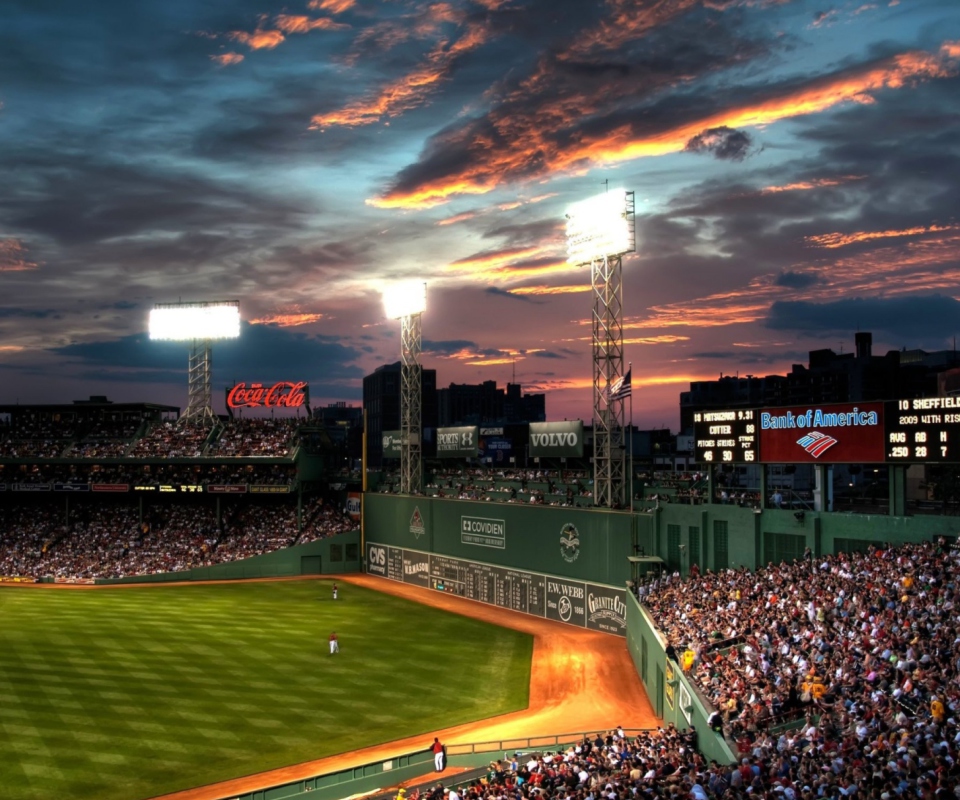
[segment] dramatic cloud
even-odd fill
[[[286,39],[280,30],[265,30],[259,29],[251,33],[240,31],[234,31],[229,34],[229,38],[247,46],[252,50],[273,49],[280,45]]]
[[[704,131],[691,138],[683,149],[688,152],[701,153],[710,153],[720,160],[742,161],[747,155],[752,145],[752,138],[746,133],[723,126],[718,128],[712,128]]]
[[[364,373],[355,365],[360,353],[328,337],[292,332],[274,325],[251,325],[243,323],[240,339],[215,343],[214,349],[215,363],[222,382],[227,376],[265,381],[289,380],[293,376],[300,380],[307,380],[318,390],[312,393],[322,396],[322,387],[349,379],[356,379]],[[161,378],[168,379],[171,373],[182,376],[184,391],[186,386],[186,345],[178,343],[150,341],[146,334],[137,334],[115,340],[78,343],[51,349],[72,369],[85,367],[100,370],[104,380],[125,380],[122,376],[135,369],[142,378],[155,370],[164,374]],[[251,365],[255,365],[256,374],[251,374]]]
[[[209,56],[212,60],[222,67],[238,64],[244,60],[244,56],[234,52],[229,52],[218,55]]]
[[[785,271],[776,276],[775,282],[777,286],[795,289],[804,289],[816,284],[819,280],[817,276],[812,274],[792,271]]]
[[[487,37],[487,30],[482,25],[471,25],[453,42],[443,41],[427,54],[425,62],[411,72],[390,83],[371,96],[360,99],[337,111],[314,116],[310,126],[321,131],[333,126],[353,127],[370,124],[386,118],[395,117],[420,105],[435,91],[439,82],[448,77],[458,58],[483,44]]]
[[[37,268],[37,263],[28,259],[24,248],[20,241],[12,238],[0,239],[0,272],[21,272],[33,270]]]
[[[818,304],[800,301],[778,301],[773,304],[766,322],[768,328],[784,330],[797,330],[817,333],[830,332],[848,333],[852,327],[890,334],[905,341],[939,344],[944,347],[948,340],[960,331],[960,301],[952,297],[936,295],[893,298],[853,298]]]
[[[425,364],[445,383],[512,380],[548,392],[548,417],[589,417],[592,409],[591,270],[567,265],[563,216],[571,203],[614,186],[635,190],[637,252],[623,258],[624,357],[634,363],[635,421],[644,426],[677,424],[677,397],[689,381],[748,371],[783,372],[815,348],[851,341],[855,327],[873,328],[875,348],[942,347],[955,326],[960,277],[960,13],[950,0],[823,2],[811,0],[447,0],[304,0],[271,8],[252,0],[132,4],[116,15],[103,3],[14,2],[0,30],[0,270],[6,301],[0,316],[0,369],[21,400],[56,402],[98,393],[184,404],[186,349],[145,341],[146,309],[176,299],[238,298],[245,323],[240,341],[215,347],[215,386],[237,379],[309,379],[315,402],[358,399],[362,375],[398,359],[400,326],[383,318],[381,287],[408,277],[428,281],[430,296],[423,322]]]
[[[937,233],[960,230],[960,225],[929,225],[900,230],[872,231],[861,231],[850,233],[828,233],[808,236],[807,241],[819,247],[833,249],[877,239],[896,238],[915,236],[931,233]]]
[[[709,130],[763,126],[794,117],[821,112],[847,102],[872,103],[878,92],[906,87],[920,81],[954,76],[958,64],[952,43],[945,44],[936,52],[912,51],[852,67],[806,81],[784,81],[780,86],[740,87],[727,98],[706,99],[682,112],[687,119],[679,122],[677,113],[653,116],[636,108],[625,114],[620,108],[604,107],[597,98],[585,93],[565,98],[562,106],[551,107],[552,99],[538,101],[530,91],[541,82],[532,78],[527,86],[486,115],[449,128],[432,139],[418,161],[400,172],[386,192],[368,202],[379,207],[421,208],[434,206],[460,194],[484,194],[508,182],[527,181],[557,172],[568,172],[682,151],[693,138]]]

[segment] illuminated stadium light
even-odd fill
[[[633,192],[618,188],[572,205],[568,209],[566,231],[569,263],[578,266],[590,265],[593,302],[592,314],[594,466],[594,504],[599,507],[624,508],[627,502],[627,480],[624,423],[624,396],[620,391],[630,378],[630,372],[624,372],[622,256],[635,250],[635,197]]]
[[[217,417],[212,407],[212,341],[238,338],[240,334],[239,301],[215,301],[162,304],[156,304],[149,314],[148,331],[151,340],[189,342],[188,371],[188,406],[179,419],[180,424],[202,423],[211,424],[216,422]]]
[[[575,265],[584,265],[607,258],[619,256],[635,250],[635,234],[633,193],[622,190],[612,190],[572,205],[568,208],[566,232],[568,255],[568,262]]]
[[[150,340],[186,341],[197,340],[208,341],[212,340],[238,338],[240,334],[240,320],[239,303],[234,301],[158,304],[150,311],[148,328]]]
[[[426,310],[426,283],[422,281],[408,281],[395,284],[384,290],[383,295],[384,309],[388,319],[400,319],[422,313]]]
[[[386,288],[383,293],[384,308],[387,317],[401,321],[401,378],[400,407],[401,451],[400,492],[406,494],[420,494],[423,486],[422,451],[422,368],[420,361],[422,345],[422,314],[426,308],[426,282],[414,280],[394,284]]]

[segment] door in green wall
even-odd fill
[[[301,575],[318,575],[322,574],[322,560],[320,555],[301,556]]]
[[[656,683],[654,696],[655,704],[655,713],[657,717],[663,719],[664,693],[664,673],[662,667],[657,663],[656,670]]]

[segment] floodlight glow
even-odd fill
[[[391,285],[383,293],[383,298],[385,313],[388,319],[396,319],[421,313],[426,310],[426,284],[422,281],[410,281]]]
[[[633,251],[635,246],[627,208],[627,193],[623,190],[612,190],[568,207],[566,235],[567,239],[568,263],[581,265]]]
[[[225,302],[164,304],[155,306],[149,313],[149,335],[151,340],[169,340],[178,341],[228,339],[240,337],[240,322],[239,305],[238,301],[223,301]]]

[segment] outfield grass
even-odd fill
[[[527,706],[532,642],[527,635],[341,583],[339,600],[332,601],[329,581],[312,581],[80,591],[0,589],[0,793],[5,800],[54,800],[58,798],[141,798],[266,770],[523,708]],[[326,640],[333,629],[340,635],[341,654],[330,657]]]

